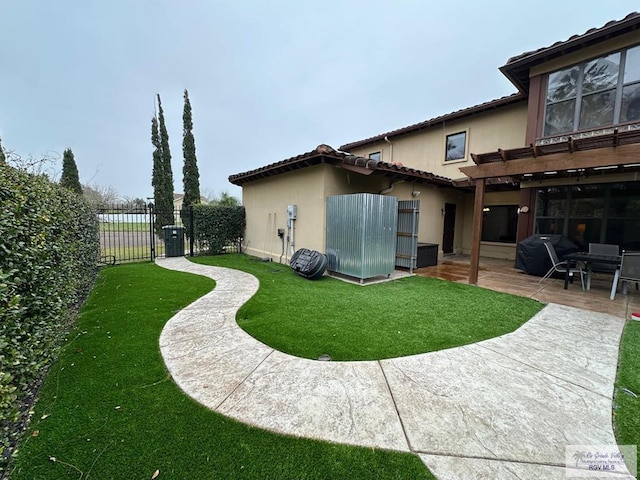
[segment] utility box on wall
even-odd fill
[[[351,276],[363,280],[372,277],[391,274],[395,268],[395,256],[397,229],[398,198],[366,193],[361,194],[339,195],[327,197],[326,221],[326,252],[328,260],[327,270]]]

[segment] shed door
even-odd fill
[[[409,200],[407,201],[398,201],[398,220],[396,250],[396,261],[395,265],[400,267],[409,268],[412,273],[415,267],[416,269],[417,257],[418,229],[418,221],[420,200]]]

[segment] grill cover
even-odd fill
[[[518,243],[517,247],[515,268],[522,270],[530,275],[543,276],[547,273],[552,266],[552,263],[543,242],[549,242],[553,245],[559,259],[561,260],[568,254],[579,251],[579,248],[570,240],[566,237],[558,235],[544,235],[538,234],[529,237]]]

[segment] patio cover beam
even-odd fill
[[[469,284],[477,284],[478,278],[485,187],[486,183],[496,178],[507,177],[520,177],[526,174],[543,174],[547,172],[577,171],[588,172],[598,167],[620,166],[640,163],[640,144],[635,143],[584,150],[576,150],[570,147],[569,151],[538,156],[531,156],[523,158],[510,159],[501,151],[501,160],[467,167],[463,167],[459,170],[475,183],[475,197],[471,245],[471,260],[469,278]],[[531,152],[535,155],[535,149]]]
[[[629,144],[616,147],[607,147],[580,151],[556,153],[537,157],[532,157],[495,162],[460,168],[461,172],[473,179],[481,179],[529,174],[578,169],[588,169],[597,167],[614,166],[629,164],[636,164],[640,162],[640,144]]]
[[[485,187],[485,178],[480,178],[476,180],[475,189],[475,196],[473,220],[471,246],[470,272],[469,275],[469,284],[477,285],[478,281],[479,262],[480,254],[480,247],[482,228],[483,210]]]

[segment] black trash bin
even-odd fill
[[[184,241],[184,236],[185,228],[177,225],[168,225],[162,227],[165,246],[165,257],[173,257],[184,256],[185,252]]]

